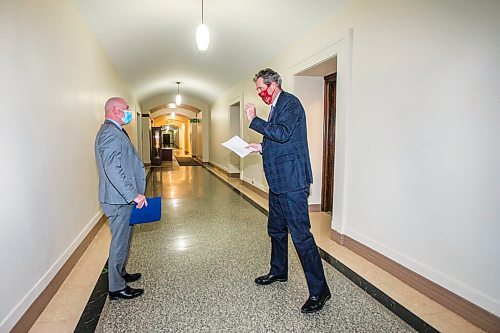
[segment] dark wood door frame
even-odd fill
[[[335,148],[335,129],[336,107],[336,73],[333,73],[324,77],[325,82],[324,87],[324,118],[323,141],[323,161],[322,184],[321,207],[321,211],[333,211],[334,166]]]

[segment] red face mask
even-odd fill
[[[257,94],[260,96],[264,103],[265,103],[268,105],[270,105],[272,100],[272,97],[276,88],[275,88],[271,94],[268,93],[269,86],[268,85],[267,89],[263,90],[259,93]]]

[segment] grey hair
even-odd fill
[[[282,81],[281,77],[278,73],[273,70],[269,68],[265,68],[265,69],[260,70],[255,76],[253,80],[254,84],[256,82],[258,78],[262,77],[263,79],[264,84],[268,85],[272,83],[270,82],[275,82],[281,90],[281,85]]]

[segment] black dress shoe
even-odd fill
[[[287,276],[281,276],[281,277],[273,275],[269,273],[263,276],[258,277],[255,279],[255,283],[259,285],[267,285],[272,283],[276,281],[282,282],[286,282],[287,280]]]
[[[142,275],[140,274],[142,273],[135,273],[131,274],[127,273],[126,274],[122,276],[126,283],[129,283],[134,282],[140,279]]]
[[[109,292],[109,299],[111,300],[115,300],[119,298],[126,299],[132,299],[137,297],[143,294],[144,293],[144,289],[135,289],[128,286],[123,289],[118,291],[113,292]]]
[[[331,294],[329,290],[326,291],[326,292],[318,296],[310,296],[303,306],[302,305],[301,312],[304,313],[311,313],[316,312],[322,309],[327,301],[331,298]]]

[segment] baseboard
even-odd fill
[[[105,217],[100,211],[90,222],[39,281],[35,285],[0,325],[0,331],[10,331],[12,333],[28,332],[37,319],[51,300],[94,238],[97,233],[104,223]]]
[[[270,198],[268,193],[253,185],[244,180],[240,180],[240,183],[244,186],[248,188],[256,193],[260,196],[266,199]]]
[[[332,229],[330,234],[330,238],[339,244],[344,246],[379,267],[396,277],[411,287],[452,311],[478,327],[488,332],[500,332],[500,318],[486,310],[481,308],[460,296],[418,274],[361,243],[351,238]]]
[[[321,212],[321,204],[309,204],[308,206],[309,208],[308,207],[309,212]]]
[[[225,175],[229,177],[229,172],[217,164],[216,164],[212,162],[208,162],[208,166],[209,165],[213,167],[224,174]]]
[[[221,166],[211,162],[202,162],[203,165],[209,165],[215,168],[221,172],[226,176],[230,178],[240,178],[240,173],[231,173],[226,170]]]

